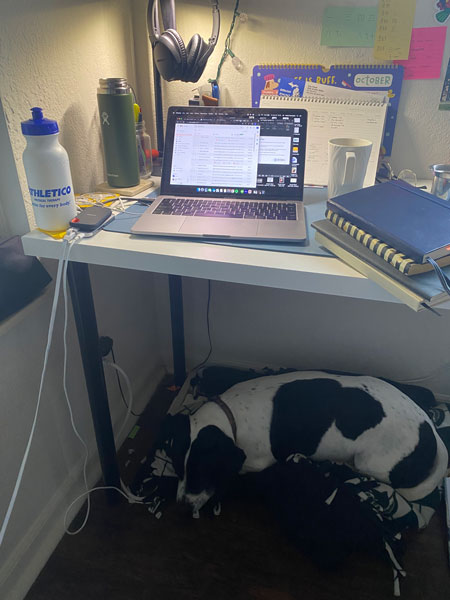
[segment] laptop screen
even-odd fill
[[[235,197],[254,196],[259,198],[272,198],[301,201],[303,193],[307,112],[301,109],[279,109],[212,107],[190,107],[169,107],[166,131],[165,149],[161,183],[161,194],[168,195]]]

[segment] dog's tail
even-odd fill
[[[447,472],[448,466],[448,453],[445,445],[431,423],[423,422],[420,427],[418,444],[411,454],[406,457],[395,466],[390,473],[391,485],[409,501],[419,500],[424,498],[440,485]]]

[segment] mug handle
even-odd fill
[[[356,157],[355,152],[348,152],[347,150],[346,154],[345,165],[342,183],[342,185],[347,185],[352,183],[354,178],[354,174],[356,161]]]

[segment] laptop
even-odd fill
[[[300,242],[307,239],[303,199],[307,114],[305,109],[246,108],[189,106],[169,108],[166,128],[165,147],[159,196],[130,229],[133,234],[269,241]]]

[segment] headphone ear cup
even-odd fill
[[[186,48],[187,54],[187,66],[186,77],[189,78],[191,74],[194,70],[199,57],[201,53],[202,43],[203,40],[199,34],[194,34],[194,35],[189,42]]]
[[[187,66],[187,52],[183,40],[177,31],[172,29],[167,29],[160,37],[154,48],[154,59],[159,72],[163,78],[168,81],[183,79],[185,75]]]
[[[185,81],[197,82],[203,72],[207,59],[206,53],[209,49],[209,45],[203,40],[199,34],[194,34],[194,35],[189,42],[186,49],[187,53],[187,68]]]

